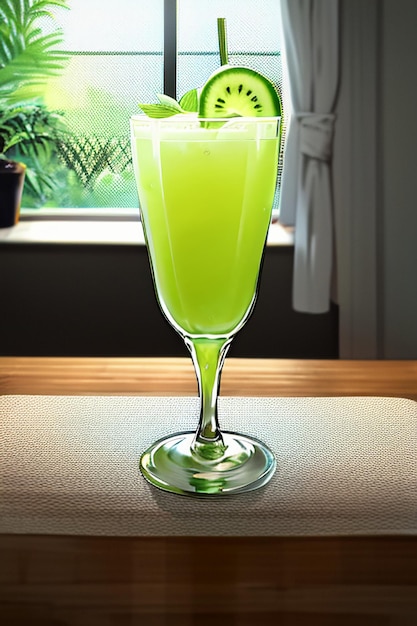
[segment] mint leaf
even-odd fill
[[[190,112],[198,112],[198,93],[197,89],[192,89],[184,94],[180,100],[179,103],[183,110]]]
[[[183,114],[187,112],[186,110],[182,108],[180,104],[173,98],[164,94],[156,94],[160,102],[159,104],[139,104],[139,106],[142,110],[148,117],[157,118],[163,118],[172,116],[178,114]]]
[[[163,118],[172,116],[184,112],[175,107],[162,104],[139,104],[139,106],[142,110],[148,117],[155,118]]]
[[[163,94],[157,94],[157,96],[161,104],[170,108],[174,108],[179,113],[184,113],[184,111],[178,102],[173,98],[167,95]]]

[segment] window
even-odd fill
[[[49,83],[45,98],[48,107],[62,112],[68,132],[58,144],[58,171],[59,188],[49,202],[50,206],[73,207],[135,207],[138,203],[131,164],[129,134],[129,117],[138,112],[138,102],[154,101],[156,93],[163,92],[163,44],[164,4],[162,0],[145,1],[141,0],[70,0],[70,10],[60,12],[59,17],[64,33],[64,48],[68,56],[68,63],[62,75]]]
[[[22,205],[70,208],[130,208],[138,205],[130,154],[129,117],[139,112],[138,102],[154,102],[156,94],[164,92],[179,97],[186,91],[202,84],[219,64],[216,17],[226,17],[227,25],[230,63],[250,66],[267,75],[282,93],[282,79],[280,49],[279,4],[274,0],[192,0],[88,0],[69,0],[70,10],[54,10],[64,33],[63,49],[67,57],[65,69],[59,77],[50,80],[45,91],[45,103],[48,110],[60,112],[66,130],[57,138],[55,155],[48,165],[54,169],[54,188],[40,201],[26,196]]]
[[[219,65],[219,55],[217,45],[217,17],[225,17],[227,25],[229,64],[247,66],[266,75],[274,83],[283,100],[283,78],[281,61],[280,22],[280,5],[276,0],[206,0],[197,2],[193,0],[178,0],[178,21],[177,34],[178,38],[177,71],[177,92],[179,96],[190,89],[202,84]],[[277,189],[278,193],[282,167],[283,142],[282,141]],[[278,196],[277,192],[274,209],[278,209]]]

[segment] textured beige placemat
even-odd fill
[[[220,418],[223,429],[251,434],[267,442],[276,454],[278,469],[270,483],[258,491],[213,501],[195,499],[164,493],[148,485],[138,472],[138,457],[147,446],[162,435],[196,427],[197,398],[4,396],[0,400],[0,533],[101,535],[254,535],[417,534],[417,403],[410,400],[381,398],[220,398]]]

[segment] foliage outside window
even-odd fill
[[[49,168],[49,163],[56,153],[56,148],[65,131],[61,114],[47,109],[42,97],[46,82],[64,68],[67,58],[56,49],[62,41],[63,33],[53,20],[52,8],[66,9],[66,0],[3,0],[0,9],[0,154],[25,162],[27,166],[25,194],[29,204],[42,204],[55,187],[53,170]],[[42,28],[42,23],[49,23],[49,32]]]
[[[0,135],[5,124],[8,153],[28,163],[29,173],[22,205],[27,208],[46,207],[80,208],[85,207],[137,207],[138,203],[130,157],[129,116],[139,113],[138,102],[153,102],[164,89],[164,64],[173,68],[178,97],[191,88],[200,86],[219,64],[217,45],[216,17],[227,17],[230,63],[250,66],[268,75],[281,92],[282,83],[279,48],[279,8],[276,0],[184,0],[177,0],[177,23],[163,18],[169,2],[140,0],[69,0],[0,0]],[[164,27],[177,42],[177,56],[173,64],[164,52]],[[15,34],[15,23],[26,38],[26,49],[21,51]],[[12,88],[9,81],[17,67],[19,72]],[[14,107],[15,117],[9,118],[10,106]],[[24,112],[19,108],[22,97],[25,101]]]

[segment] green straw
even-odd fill
[[[228,64],[227,36],[226,35],[226,18],[217,18],[218,35],[218,39],[220,56],[220,62],[222,66]]]

